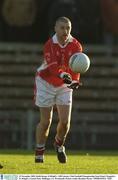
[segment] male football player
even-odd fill
[[[75,73],[70,70],[69,65],[69,59],[73,54],[78,52],[82,52],[82,47],[79,41],[73,37],[70,33],[71,33],[71,20],[66,17],[60,17],[56,20],[55,27],[55,34],[45,43],[44,48],[44,61],[42,65],[38,69],[36,74],[35,83],[35,104],[39,107],[40,111],[40,121],[36,129],[36,141],[35,158],[35,162],[38,163],[44,162],[44,154],[46,141],[49,133],[50,127],[52,120],[53,110],[53,106],[56,105],[57,107],[59,121],[58,122],[55,136],[54,145],[57,155],[58,161],[61,163],[67,163],[67,157],[65,152],[65,148],[64,144],[68,133],[70,128],[71,113],[72,105],[72,95],[73,89],[78,89],[79,85],[80,74]]]

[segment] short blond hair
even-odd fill
[[[71,20],[68,18],[64,16],[57,18],[56,23],[57,24],[59,22],[70,23],[71,25]]]

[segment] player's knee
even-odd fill
[[[52,121],[44,121],[46,122],[41,122],[41,125],[44,130],[46,130],[50,128],[51,122]]]

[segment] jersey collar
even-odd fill
[[[59,44],[60,47],[64,48],[68,43],[73,41],[73,37],[70,35],[66,44],[63,46],[58,42],[57,35],[55,33],[52,38],[53,43],[55,44]]]

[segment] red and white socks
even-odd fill
[[[36,145],[35,154],[35,162],[43,162],[44,160],[45,144],[38,144]]]

